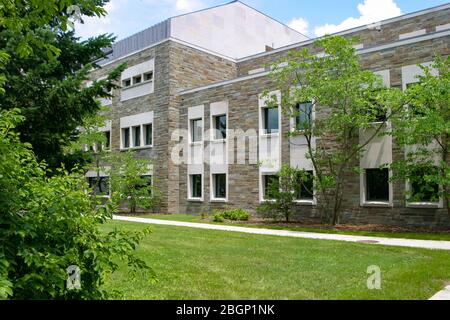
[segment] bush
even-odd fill
[[[101,299],[109,297],[102,287],[106,276],[117,270],[119,261],[123,261],[135,271],[151,271],[147,265],[133,254],[140,240],[149,233],[148,229],[139,233],[115,230],[105,234],[98,228],[111,218],[117,207],[111,200],[103,206],[86,192],[88,186],[82,173],[78,172],[67,172],[63,168],[51,177],[47,177],[47,165],[38,162],[29,146],[20,142],[18,135],[14,133],[14,126],[22,120],[17,110],[9,112],[0,112],[0,200],[0,299]],[[81,274],[79,286],[71,287],[68,279]]]
[[[241,221],[248,221],[250,217],[250,215],[246,210],[239,208],[235,209],[227,209],[223,211],[216,211],[214,214],[214,222],[223,222],[224,220]]]

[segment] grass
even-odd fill
[[[305,232],[310,232],[336,234],[379,237],[398,238],[410,239],[431,240],[441,240],[450,241],[450,233],[440,232],[429,233],[421,232],[400,232],[378,231],[363,231],[335,229],[328,228],[328,229],[313,227],[290,227],[267,223],[255,224],[239,222],[241,223],[228,222],[220,223],[213,222],[209,219],[204,219],[199,215],[173,214],[169,215],[157,214],[148,214],[144,215],[139,215],[138,217],[164,220],[188,222],[239,226],[255,228],[262,228],[278,230],[285,230]]]
[[[167,226],[152,226],[153,233],[141,242],[137,252],[155,271],[158,279],[157,283],[150,283],[140,276],[131,281],[124,265],[108,279],[105,285],[107,290],[122,290],[124,299],[304,299],[427,299],[443,288],[445,284],[450,278],[450,252],[428,250],[378,246],[330,241],[289,238]],[[367,268],[372,265],[380,266],[382,273],[382,290],[368,290],[366,284],[368,276]],[[149,226],[135,223],[112,221],[102,227],[105,232],[114,229],[140,230]]]

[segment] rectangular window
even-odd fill
[[[125,128],[123,129],[122,130],[122,145],[123,149],[126,149],[130,147],[130,128]]]
[[[104,132],[105,136],[105,142],[104,149],[106,150],[110,150],[111,144],[111,133],[110,131],[106,131]]]
[[[273,199],[274,197],[274,193],[278,192],[279,186],[279,177],[275,175],[263,175],[263,191],[264,199],[268,200],[269,199]]]
[[[215,140],[219,140],[226,139],[227,135],[226,130],[227,132],[227,116],[225,115],[221,115],[219,116],[215,116],[213,120],[214,126],[214,138]]]
[[[124,87],[130,87],[131,85],[131,79],[126,79],[122,81],[123,88]]]
[[[226,199],[226,174],[214,174],[213,177],[214,197],[216,199]]]
[[[371,202],[390,202],[389,189],[389,169],[365,169],[366,180],[365,178],[366,184],[366,201]]]
[[[197,174],[195,175],[191,175],[190,178],[191,198],[195,199],[199,199],[202,198],[202,175]]]
[[[148,124],[144,125],[145,143],[146,146],[151,146],[153,144],[152,141],[152,124]]]
[[[263,108],[263,123],[264,127],[263,128],[265,133],[268,134],[278,133],[279,131],[279,116],[278,107],[276,108]]]
[[[96,195],[104,196],[109,195],[109,178],[107,177],[89,177],[88,180],[89,186],[92,190],[94,195],[98,196]]]
[[[142,75],[138,75],[138,76],[133,77],[133,85],[140,84],[142,81]]]
[[[147,72],[149,73],[145,73],[144,76],[144,81],[152,81],[153,79],[153,72]]]
[[[296,195],[296,200],[306,200],[310,201],[313,200],[314,196],[313,197],[314,191],[314,176],[313,171],[306,171],[305,174],[301,174],[297,177],[298,181],[297,180],[298,185]]]
[[[137,126],[133,127],[133,144],[134,142],[133,146],[136,147],[140,147],[141,143],[141,128],[140,126]]]
[[[145,175],[140,177],[142,178],[138,185],[134,185],[135,189],[140,189],[144,187],[151,187],[153,183],[151,175]]]
[[[203,123],[202,119],[196,119],[191,121],[191,128],[192,142],[198,142],[202,141],[203,137]]]
[[[431,176],[435,176],[437,168],[435,167],[425,167],[416,169],[411,175],[410,179],[412,202],[423,202],[434,203],[439,202],[439,185],[429,179]]]
[[[296,129],[299,130],[304,130],[311,127],[312,111],[313,106],[311,102],[307,102],[305,103],[297,104],[296,107]]]

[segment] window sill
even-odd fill
[[[125,152],[131,150],[139,150],[152,149],[153,147],[153,145],[149,146],[135,147],[125,148],[121,148],[120,151]]]
[[[387,208],[391,208],[394,206],[391,203],[387,202],[365,202],[360,205],[363,207],[378,207]]]
[[[189,142],[189,145],[192,146],[203,145],[203,141],[198,141],[194,142]]]
[[[280,133],[279,132],[273,133],[267,133],[263,132],[259,134],[261,135],[259,136],[268,138],[272,137],[275,138],[280,136]]]
[[[315,206],[316,204],[314,200],[295,200],[294,203],[298,205],[309,206]]]
[[[127,90],[141,86],[146,84],[154,82],[152,81],[154,80],[150,80],[148,81],[144,81],[138,84],[135,84],[130,86],[124,87],[122,85],[122,90]]]
[[[194,202],[201,203],[205,201],[201,198],[188,198],[187,201],[190,202]]]
[[[211,199],[210,202],[213,203],[227,203],[228,201],[227,199],[223,199],[217,198],[218,199],[214,198],[216,199]]]
[[[213,139],[209,142],[214,143],[218,143],[216,144],[222,143],[226,143],[227,141],[227,139]]]
[[[424,202],[417,202],[413,203],[407,203],[406,207],[409,208],[424,208],[437,209],[441,208],[441,207],[440,203]]]

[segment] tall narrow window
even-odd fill
[[[123,129],[122,130],[122,145],[123,149],[126,149],[130,147],[130,128],[125,128]]]
[[[264,199],[267,200],[273,199],[275,194],[279,188],[279,177],[275,175],[264,175],[263,178],[263,186],[264,190],[263,191]]]
[[[213,177],[214,197],[216,199],[226,199],[226,174],[214,174]]]
[[[279,116],[278,107],[274,108],[263,108],[263,122],[264,126],[263,128],[266,134],[271,134],[280,132],[279,131]]]
[[[423,167],[415,170],[411,175],[410,179],[412,202],[439,202],[439,185],[428,178],[435,175],[434,171],[439,170],[435,167]]]
[[[201,175],[195,174],[197,175],[192,175],[190,176],[191,198],[196,199],[202,198],[202,175]]]
[[[148,124],[144,125],[145,143],[146,146],[149,146],[153,145],[152,136],[152,124]]]
[[[389,169],[365,169],[366,179],[366,201],[371,202],[389,202],[390,199],[389,194]]]
[[[296,105],[296,110],[297,114],[296,119],[296,129],[299,130],[305,130],[305,129],[310,127],[311,125],[312,113],[312,108],[313,106],[311,102],[307,102],[305,103],[301,103]]]
[[[105,140],[104,149],[106,150],[110,150],[111,144],[111,133],[110,131],[106,131],[104,132],[105,136]]]
[[[314,189],[314,176],[313,171],[306,171],[305,174],[301,175],[299,174],[297,178],[297,186],[298,184],[296,195],[296,199],[301,201],[302,200],[309,200],[307,201],[313,200],[314,196],[313,197]]]
[[[135,126],[134,128],[133,126],[133,131],[134,147],[140,147],[141,143],[141,127],[139,126]]]
[[[215,140],[219,140],[226,139],[227,133],[226,134],[227,128],[227,116],[225,115],[221,115],[219,116],[215,116],[213,122],[214,120],[214,138]]]
[[[202,141],[203,137],[203,123],[202,119],[194,119],[196,120],[192,120],[191,123],[192,129],[191,127],[192,142],[198,142]]]

